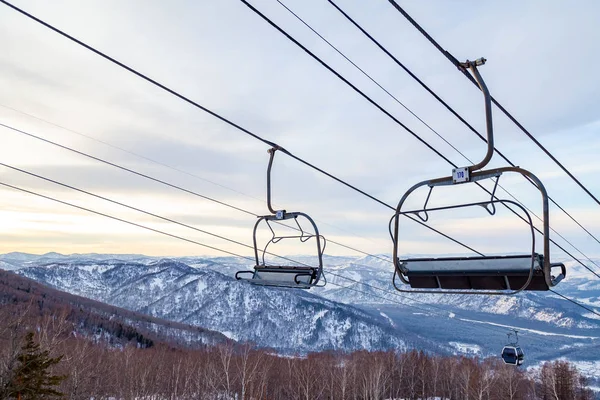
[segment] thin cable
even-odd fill
[[[253,199],[258,201],[262,201],[261,199],[247,194],[230,187],[221,184],[192,173],[159,161],[131,151],[92,136],[66,127],[29,113],[14,108],[0,103],[0,107],[4,108],[36,120],[63,130],[85,138],[102,144],[109,147],[160,166],[186,175],[225,189],[233,192]]]
[[[167,182],[142,173],[94,156],[77,150],[75,149],[41,137],[25,131],[0,123],[0,126],[41,141],[88,158],[93,160],[116,168],[127,172],[173,188],[218,204],[225,206],[250,215],[256,216],[256,214],[247,211],[243,209],[226,203],[204,195]]]
[[[277,0],[278,3],[346,60],[364,75],[429,129],[451,147],[466,160],[474,165],[474,162],[416,114],[354,62],[310,25],[280,0]],[[425,84],[367,32],[332,1],[329,2],[391,58],[443,104],[470,129],[483,140],[487,142],[485,138],[447,104],[444,100],[440,98]],[[585,254],[570,241],[553,228],[549,227],[552,231],[577,251],[591,263],[600,269],[598,264]],[[557,206],[589,235],[600,244],[599,240],[564,209],[549,196],[549,200]],[[526,206],[511,193],[501,185],[498,185],[501,189],[526,209],[531,214],[535,216],[538,220],[543,221],[538,215]],[[514,167],[515,165],[498,150],[494,148],[498,154]],[[528,177],[525,178],[535,187],[535,183]]]
[[[455,168],[458,166],[449,159],[396,118],[389,112],[342,76],[330,66],[300,43],[288,33],[245,0],[239,0],[270,25],[282,34],[320,64],[353,89],[357,93],[391,119],[402,127],[409,133],[446,162]],[[548,239],[566,253],[576,260],[584,267],[594,274],[596,277],[600,278],[600,275],[579,260],[561,246],[557,245],[555,241],[550,238]],[[524,221],[527,222],[522,216],[508,205],[502,204],[508,209]],[[486,192],[491,195],[492,193],[478,182],[475,183]],[[540,233],[542,232],[536,227],[533,228]]]
[[[390,92],[386,89],[376,80],[348,57],[304,20],[280,0],[277,0],[278,3],[309,29],[358,70],[366,77],[382,90],[396,102],[423,124],[453,149],[465,158],[467,157],[456,147],[428,124]]]
[[[491,101],[516,125],[520,128],[523,133],[528,137],[553,161],[587,194],[600,206],[600,200],[595,196],[558,160],[520,123],[515,118],[492,96]],[[460,63],[451,53],[444,49],[401,7],[393,0],[388,0],[396,10],[400,12],[420,33],[444,55],[456,67],[458,67]],[[459,69],[469,80],[479,88],[478,84],[470,74],[463,69]]]
[[[249,245],[236,240],[195,227],[176,220],[159,215],[100,195],[78,188],[32,172],[0,162],[0,166],[14,170],[63,187],[94,197],[113,204],[144,214],[151,216],[158,219],[196,231],[205,234],[254,250],[254,246]],[[298,262],[289,258],[265,251],[266,254],[292,262],[297,263]]]
[[[562,294],[557,292],[554,290],[550,289],[551,292],[574,304],[598,316],[600,316],[600,312],[594,310],[584,305],[579,303],[572,299]]]
[[[39,23],[57,33],[113,63],[186,102],[204,111],[225,123],[272,147],[276,147],[283,153],[303,164],[321,173],[355,191],[386,207],[395,210],[395,208],[372,195],[343,180],[299,157],[291,153],[282,147],[257,135],[226,118],[192,100],[147,76],[94,48],[25,11],[13,5],[5,0],[0,0],[4,4],[25,16]],[[455,239],[429,226],[413,217],[408,218],[479,255],[483,254]]]
[[[0,123],[0,126],[9,129],[13,131],[58,147],[63,149],[105,164],[133,174],[153,181],[184,192],[201,198],[255,217],[259,217],[260,215],[244,209],[199,193],[184,188],[139,172],[122,166],[74,149],[46,139],[28,132]],[[353,251],[385,261],[390,261],[382,257],[369,253],[333,240],[329,239],[328,242]],[[298,228],[278,222],[279,224],[298,231]]]
[[[335,3],[331,0],[328,0],[330,4],[342,14],[345,18],[368,38],[381,50],[417,82],[461,122],[484,142],[487,143],[487,139],[459,114],[445,101],[407,67],[359,24]],[[600,240],[585,227],[567,211],[549,196],[549,200],[571,219],[575,223],[600,245]],[[516,165],[509,159],[498,149],[494,147],[495,152],[509,164],[514,167]],[[534,186],[536,185],[531,179],[527,177],[528,181]],[[469,78],[472,76],[468,74]]]
[[[65,205],[104,217],[131,225],[147,230],[191,243],[214,250],[238,257],[249,260],[254,262],[255,260],[249,257],[240,255],[236,253],[225,250],[196,241],[146,226],[117,217],[104,213],[80,206],[45,195],[11,185],[6,183],[0,182],[0,185],[19,191],[59,203]]]
[[[63,149],[91,159],[133,174],[153,181],[187,193],[216,203],[256,217],[258,216],[257,214],[201,194],[184,188],[136,171],[91,155],[36,135],[2,123],[0,123],[0,126],[11,130],[17,133],[25,135],[29,137],[58,147]],[[472,248],[449,236],[442,232],[423,223],[415,218],[408,218],[440,235],[480,255],[483,255]],[[364,254],[378,257],[363,251],[352,249]],[[352,250],[350,246],[335,243],[341,246]]]
[[[282,147],[256,134],[194,101],[172,89],[145,75],[133,68],[113,58],[53,26],[25,11],[4,0],[0,0],[4,4],[25,16],[35,21],[92,52],[113,63],[152,84],[212,116],[271,147],[275,147],[292,158],[322,173],[369,198],[389,208],[394,208],[381,200],[319,168],[308,162],[294,155]]]
[[[37,116],[0,103],[0,107],[4,108],[44,123],[66,131],[107,146],[133,156],[185,175],[201,180],[262,203],[264,203],[264,199],[253,196],[230,187],[210,180],[195,174],[145,156],[120,147],[99,139],[90,135],[85,134]],[[360,239],[372,241],[371,239],[360,236],[353,232],[338,226],[326,222],[321,220],[315,219],[318,223],[332,227],[340,231],[348,233]],[[371,254],[357,250],[329,240],[331,243],[357,251],[367,255]],[[297,228],[278,222],[281,225],[289,227],[293,229]],[[259,214],[251,213],[258,217]]]
[[[325,68],[328,70],[366,100],[403,128],[416,139],[440,157],[447,161],[448,163],[452,163],[449,159],[423,139],[398,119],[376,102],[370,97],[349,81],[312,52],[279,26],[253,6],[245,0],[239,0],[257,15],[287,38]]]

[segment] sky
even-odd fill
[[[449,175],[452,167],[257,16],[239,0],[204,1],[14,0],[14,4],[253,132],[395,207],[406,190],[419,181]],[[268,146],[122,69],[1,4],[0,9],[0,123],[81,151],[259,215],[268,214],[265,201]],[[593,0],[573,2],[539,0],[491,2],[429,0],[400,3],[441,45],[461,60],[484,57],[489,61],[479,69],[491,93],[595,195],[599,197],[600,89],[597,18],[600,4]],[[464,167],[471,164],[441,139],[438,133],[473,161],[482,159],[486,145],[355,28],[327,0],[281,0],[433,129],[428,128],[315,35],[275,0],[255,0],[251,3],[453,162]],[[37,174],[191,226],[251,245],[255,217],[78,155],[1,126],[0,162]],[[164,256],[223,254],[217,251],[0,185],[0,252],[131,253]],[[394,211],[278,152],[273,169],[273,201],[278,208],[310,214],[324,237],[368,253],[392,254],[387,224]],[[485,133],[483,96],[385,0],[338,0],[340,6],[480,132]],[[509,120],[494,109],[495,145],[516,164],[537,174],[553,198],[595,236],[600,237],[600,208]],[[486,254],[527,253],[531,249],[530,228],[503,208],[493,217],[480,207],[431,213],[428,224]],[[234,253],[251,257],[251,249],[106,202],[0,165],[1,182]],[[466,254],[466,249],[408,220],[401,220],[400,252],[404,254]],[[576,256],[600,257],[600,245],[555,206],[550,206],[551,237]],[[431,207],[487,200],[488,195],[471,184],[435,189],[429,203]],[[499,183],[539,216],[543,205],[538,191],[521,177],[505,174]],[[269,249],[280,254],[305,254],[314,249],[283,242]],[[406,209],[421,207],[428,192],[425,188],[408,198]],[[336,255],[362,255],[330,242],[325,252]],[[506,166],[496,154],[488,167]],[[537,235],[536,249],[541,252],[541,237]],[[552,246],[553,256],[566,256]]]

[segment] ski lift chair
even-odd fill
[[[524,290],[544,291],[556,285],[566,276],[566,269],[563,263],[550,263],[548,194],[541,181],[532,173],[519,167],[507,167],[488,170],[481,170],[489,163],[494,151],[491,100],[489,92],[476,67],[485,64],[485,59],[481,58],[475,61],[461,64],[464,69],[469,68],[484,94],[486,115],[487,141],[487,154],[480,163],[467,167],[453,169],[451,176],[419,182],[409,189],[400,200],[395,213],[390,220],[390,233],[393,243],[393,258],[395,265],[393,283],[396,289],[403,292],[477,294],[514,294]],[[493,216],[498,203],[508,206],[512,205],[520,209],[526,216],[521,218],[529,224],[532,240],[532,250],[530,254],[503,256],[486,256],[422,258],[399,258],[399,233],[401,216],[415,216],[426,223],[429,217],[428,212],[458,208],[482,206]],[[543,255],[535,252],[535,229],[529,214],[523,206],[511,200],[502,200],[495,197],[495,193],[501,174],[517,172],[534,183],[541,193],[543,206]],[[427,209],[427,204],[434,188],[440,186],[465,184],[493,178],[497,178],[489,201],[434,208]],[[430,187],[423,209],[403,211],[402,206],[413,191],[424,186]],[[396,284],[397,277],[406,285],[411,286],[411,290],[403,289]],[[561,270],[553,275],[555,269]]]
[[[522,365],[524,361],[524,353],[518,343],[518,339],[517,332],[519,331],[514,330],[516,339],[516,341],[508,344],[503,347],[501,355],[504,363],[506,364],[518,366]],[[510,343],[510,337],[513,333],[508,333],[509,341]]]
[[[267,205],[272,215],[260,216],[255,224],[253,232],[254,253],[256,263],[253,271],[238,271],[235,276],[237,280],[243,280],[256,285],[306,289],[316,286],[324,286],[317,284],[322,280],[326,282],[323,272],[323,254],[326,243],[325,238],[321,236],[313,219],[307,214],[300,212],[288,212],[284,210],[273,210],[271,203],[271,170],[275,153],[280,147],[269,148],[270,158],[267,170]],[[292,239],[304,243],[314,239],[316,243],[317,264],[313,265],[294,262],[290,259],[291,264],[278,264],[268,263],[265,257],[268,253],[268,247],[272,244],[276,244],[283,240]],[[299,234],[289,235],[277,235],[274,226],[293,219],[295,226],[284,226],[294,229]],[[258,245],[258,231],[266,227],[270,230],[271,236],[264,247]],[[308,222],[314,233],[310,233],[304,230],[298,219]]]

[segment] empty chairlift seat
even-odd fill
[[[318,268],[298,266],[270,266],[258,265],[254,267],[254,271],[241,271],[236,274],[237,279],[247,279],[253,283],[268,286],[294,287],[297,288],[309,288],[313,286],[317,280],[319,272]],[[245,278],[241,274],[253,274]]]
[[[481,162],[465,167],[457,167],[452,170],[452,175],[418,182],[408,189],[401,198],[390,222],[390,233],[393,243],[393,259],[395,266],[393,281],[394,286],[398,291],[405,292],[480,294],[515,294],[523,290],[545,291],[559,283],[566,275],[566,269],[563,263],[550,263],[550,234],[548,195],[543,183],[531,171],[515,166],[510,166],[484,170],[494,154],[494,138],[492,118],[492,101],[491,96],[478,70],[487,61],[481,58],[460,64],[460,68],[465,71],[469,70],[484,95],[486,119],[487,151]],[[529,226],[532,240],[531,251],[524,255],[486,256],[463,244],[465,247],[481,255],[470,257],[412,258],[402,259],[399,255],[400,217],[419,218],[425,224],[429,219],[429,212],[483,206],[491,216],[496,215],[496,205],[505,206],[523,219]],[[534,226],[529,211],[516,201],[499,199],[496,194],[499,179],[505,173],[514,173],[519,174],[528,180],[539,190],[542,200],[542,227],[543,253],[536,253]],[[427,205],[435,187],[458,186],[490,179],[495,179],[493,190],[488,192],[491,196],[488,201],[450,205],[431,208]],[[429,187],[429,192],[421,209],[403,210],[403,206],[410,194],[422,187]],[[410,286],[410,291],[396,285],[396,278],[400,279],[404,285]],[[481,229],[482,233],[487,231],[485,224]]]
[[[236,279],[245,280],[257,285],[307,289],[317,285],[323,275],[322,271],[323,265],[322,257],[325,245],[325,239],[319,235],[317,227],[313,220],[306,214],[298,212],[289,213],[281,211],[274,215],[261,216],[254,227],[254,245],[256,263],[253,271],[240,271],[236,273]],[[269,246],[289,239],[295,239],[300,243],[314,242],[313,246],[316,251],[316,264],[295,263],[291,259],[283,260],[290,264],[269,264],[265,256],[268,252]],[[297,234],[281,236],[276,234],[277,229],[273,226],[273,222],[281,222],[287,220],[294,220]],[[260,227],[268,227],[271,236],[264,247],[258,246],[257,231]],[[298,217],[308,221],[312,227],[314,233],[307,233],[298,221]]]
[[[536,253],[527,255],[456,257],[428,258],[399,259],[399,267],[412,288],[429,289],[499,290],[515,290],[519,289],[540,291],[549,290],[543,271],[544,260],[542,255]],[[559,263],[551,266],[561,268],[561,273],[564,274],[565,268],[563,264]],[[527,283],[531,272],[531,281]]]

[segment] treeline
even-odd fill
[[[57,377],[54,389],[70,399],[273,399],[462,399],[497,399],[592,400],[594,394],[586,388],[586,380],[573,365],[563,361],[547,363],[537,370],[529,372],[505,365],[497,359],[480,360],[476,358],[435,356],[415,351],[402,353],[392,352],[317,353],[302,357],[281,357],[253,347],[229,342],[215,346],[192,349],[155,341],[148,347],[136,341],[122,346],[96,335],[82,334],[76,325],[63,316],[38,314],[34,305],[18,314],[6,303],[0,309],[0,398],[18,398],[7,389],[15,386],[15,382],[23,386],[23,352],[32,348],[31,333],[38,349],[35,357],[29,354],[29,359],[37,357],[41,366],[43,356],[60,362],[47,364],[46,376]],[[21,394],[21,399],[54,398],[49,395],[29,397]]]

